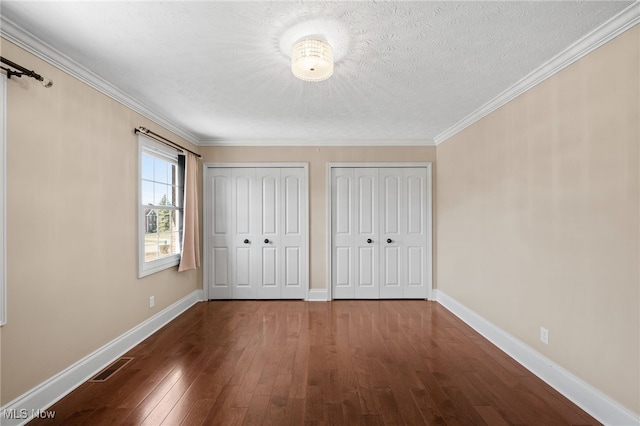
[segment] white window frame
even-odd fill
[[[6,79],[6,75],[0,75],[0,171],[0,234],[1,232],[0,243],[0,326],[6,324],[7,320],[7,301],[6,278]]]
[[[180,253],[152,261],[145,261],[145,216],[144,212],[147,207],[142,204],[142,154],[147,153],[157,157],[165,158],[171,160],[178,161],[178,151],[142,135],[138,135],[138,278],[140,278],[175,266],[180,263],[182,247],[180,243]]]

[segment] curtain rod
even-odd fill
[[[173,148],[176,148],[180,150],[189,152],[195,155],[199,158],[203,158],[201,155],[178,144],[142,126],[135,129],[134,130],[135,133],[141,133],[155,140]]]
[[[4,67],[0,67],[7,72],[7,78],[11,78],[13,76],[20,77],[24,75],[35,79],[38,81],[40,81],[45,88],[49,88],[53,85],[53,81],[38,74],[34,71],[30,70],[11,61],[5,58],[0,56],[0,62],[4,63],[19,71],[15,71]]]

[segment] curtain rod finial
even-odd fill
[[[45,88],[49,88],[53,86],[53,81],[50,79],[45,77],[41,82],[42,84]]]

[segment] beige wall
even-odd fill
[[[204,162],[305,162],[309,162],[310,242],[310,287],[314,289],[327,288],[327,261],[326,257],[327,243],[326,228],[327,224],[326,211],[326,197],[327,163],[338,162],[435,162],[435,147],[251,147],[200,147]]]
[[[640,357],[639,186],[640,104],[639,77],[640,27],[633,28],[437,147],[438,288],[636,413],[640,413]],[[549,328],[549,346],[539,342],[539,326]]]
[[[640,414],[640,401],[639,217],[639,29],[631,30],[439,146],[436,185],[437,284],[442,290],[632,410]],[[133,127],[147,126],[181,143],[187,143],[132,111],[2,39],[2,55],[53,78],[54,88],[45,89],[32,79],[11,79],[8,83],[7,213],[9,322],[0,332],[1,405],[15,398],[202,285],[198,272],[176,273],[175,268],[137,280],[136,198],[137,150]],[[310,277],[312,289],[326,287],[326,162],[436,162],[436,147],[209,147],[200,149],[205,162],[308,162],[310,166]],[[550,345],[541,345],[538,339],[540,325],[550,329]],[[156,297],[156,308],[148,309],[148,296]]]
[[[137,280],[137,139],[132,130],[138,126],[149,127],[180,143],[187,143],[136,113],[2,39],[2,55],[53,79],[54,87],[47,89],[31,78],[13,78],[8,81],[7,178],[7,245],[8,321],[1,334],[2,405],[6,403],[59,372],[201,286],[198,273],[192,271],[178,274],[175,268]],[[155,295],[156,306],[152,309],[147,306],[150,295]]]

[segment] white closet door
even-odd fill
[[[334,168],[332,182],[332,208],[333,238],[334,246],[332,252],[334,298],[379,298],[379,234],[378,211],[378,169],[358,168]]]
[[[381,281],[379,298],[402,298],[404,294],[405,271],[402,264],[406,253],[405,238],[406,225],[404,221],[404,215],[406,204],[406,194],[404,184],[404,170],[400,168],[384,168],[379,170],[380,188],[379,187],[380,199],[379,209],[381,220],[381,235],[380,242],[381,258],[380,265]]]
[[[232,253],[232,299],[255,299],[257,295],[256,291],[257,287],[254,283],[259,279],[261,272],[259,230],[260,217],[254,212],[259,211],[259,190],[256,180],[256,171],[252,168],[233,168],[232,173],[232,180],[231,215],[234,234],[230,241],[230,245]]]
[[[355,234],[353,225],[352,212],[354,204],[354,169],[348,168],[333,168],[331,197],[332,195],[332,216],[331,220],[333,240],[332,255],[332,270],[333,298],[355,298],[355,283],[354,252]]]
[[[428,283],[427,274],[431,272],[427,270],[427,223],[427,201],[426,197],[427,171],[423,168],[406,168],[404,172],[404,189],[406,196],[406,208],[403,223],[405,224],[404,235],[405,241],[403,245],[405,249],[403,267],[405,271],[404,286],[404,298],[426,298],[429,290],[427,287]]]
[[[427,201],[426,196],[427,168],[412,168],[390,167],[386,168],[332,168],[332,286],[334,298],[374,299],[379,298],[426,298],[428,294],[427,283]]]
[[[209,199],[213,202],[210,210],[208,244],[209,256],[207,268],[209,285],[209,298],[214,299],[256,299],[305,298],[308,286],[307,271],[308,256],[306,239],[308,214],[307,209],[307,188],[304,168],[239,168],[210,168],[208,174]]]
[[[378,169],[364,168],[355,168],[353,175],[354,189],[352,222],[354,231],[354,268],[355,298],[378,298],[380,277],[379,272],[379,257],[380,251],[378,209]]]
[[[231,242],[233,238],[233,232],[230,207],[233,183],[232,182],[231,169],[220,168],[209,171],[209,192],[208,196],[211,201],[210,217],[206,219],[209,223],[209,256],[207,260],[209,288],[209,298],[214,299],[232,299],[232,253]]]
[[[281,271],[279,267],[282,255],[281,238],[281,224],[279,219],[281,215],[281,191],[280,168],[258,168],[256,172],[258,191],[255,198],[256,207],[253,212],[259,231],[254,246],[259,251],[256,268],[256,287],[258,299],[279,299],[281,295]]]
[[[306,244],[307,220],[308,216],[306,187],[304,168],[281,168],[280,173],[280,211],[279,218],[280,228],[278,244],[280,248],[281,258],[279,262],[281,289],[281,299],[300,299],[305,298],[308,285],[306,274],[308,258]]]

